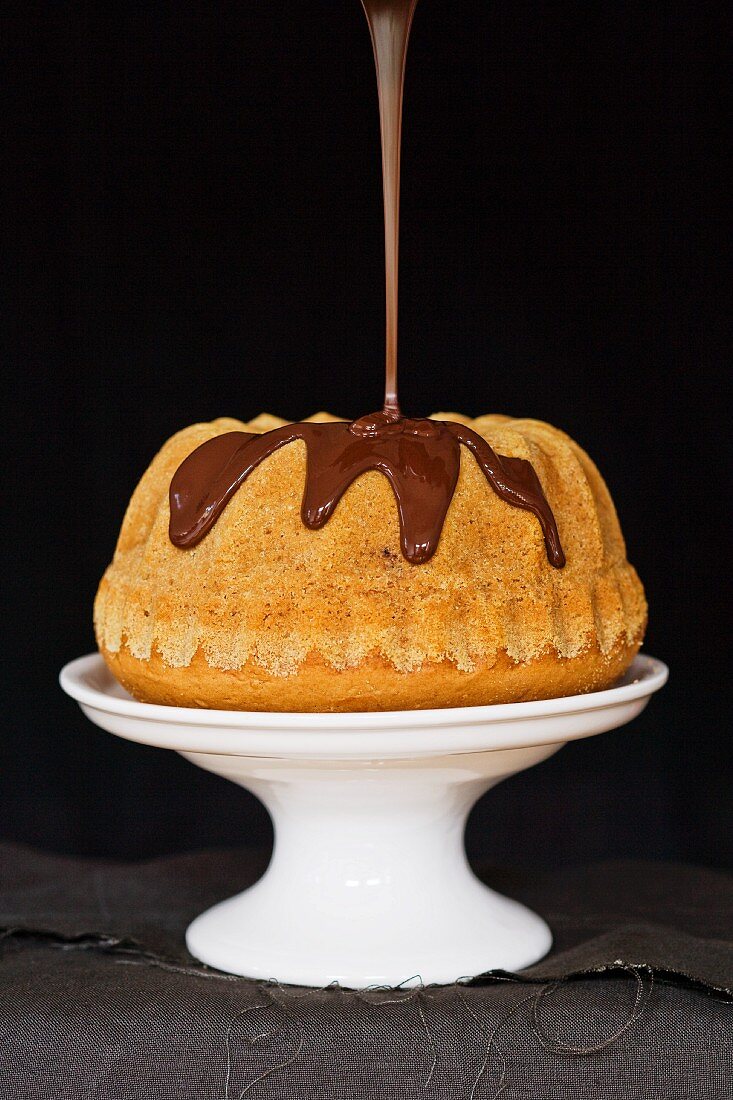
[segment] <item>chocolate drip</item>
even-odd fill
[[[358,476],[372,469],[384,473],[392,486],[398,507],[402,554],[415,565],[428,561],[435,552],[458,478],[461,443],[472,453],[493,490],[510,505],[532,512],[540,522],[549,562],[559,569],[566,563],[554,517],[532,465],[524,459],[499,456],[479,434],[458,423],[404,418],[385,411],[352,422],[292,423],[261,435],[233,431],[210,439],[189,455],[175,473],[170,486],[170,539],[178,548],[194,547],[209,532],[235,492],[259,464],[279,448],[300,439],[307,446],[307,473],[300,514],[306,527],[317,531],[327,523],[344,493]]]

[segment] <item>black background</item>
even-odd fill
[[[24,3],[6,25],[5,225],[8,235],[0,282],[9,294],[4,375],[10,386],[3,433],[10,448],[3,475],[3,727],[0,742],[0,835],[58,850],[126,856],[268,839],[270,823],[255,799],[169,753],[124,743],[95,729],[56,686],[61,663],[93,648],[91,607],[97,582],[111,555],[127,499],[154,452],[172,432],[193,421],[269,410],[295,419],[322,407],[354,416],[378,406],[381,389],[383,290],[378,122],[370,43],[358,0],[119,5],[116,15],[96,3]],[[568,747],[549,762],[502,785],[473,813],[467,838],[473,855],[520,864],[637,856],[730,863],[730,486],[727,435],[723,192],[720,184],[723,5],[420,0],[410,47],[404,134],[401,311],[401,390],[405,411],[498,411],[547,419],[572,433],[599,463],[616,501],[632,559],[646,585],[652,614],[646,648],[671,665],[671,683],[633,726]]]

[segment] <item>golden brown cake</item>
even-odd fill
[[[226,418],[185,428],[166,443],[141,480],[128,507],[113,560],[101,582],[94,607],[98,646],[115,677],[139,700],[183,706],[266,711],[344,711],[433,708],[549,698],[607,688],[625,671],[642,642],[647,609],[640,580],[630,565],[612,500],[597,470],[583,450],[562,432],[540,421],[491,415],[472,420],[452,413],[435,416],[469,425],[501,454],[531,460],[554,513],[568,562],[562,570],[550,566],[537,518],[499,499],[470,454],[462,447],[459,479],[436,553],[423,565],[410,564],[401,554],[397,509],[392,489],[383,474],[370,470],[351,485],[327,525],[317,532],[304,527],[299,513],[305,478],[306,446],[299,441],[282,448],[255,469],[199,545],[179,550],[169,539],[169,484],[178,466],[196,447],[213,436],[232,431],[264,432],[287,422],[264,414],[248,424]],[[321,413],[312,420],[337,419]]]

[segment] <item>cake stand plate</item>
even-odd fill
[[[354,988],[382,985],[447,983],[493,969],[518,971],[540,959],[551,946],[551,933],[541,917],[481,884],[468,867],[462,838],[467,814],[481,794],[504,778],[547,759],[569,741],[608,731],[632,720],[667,679],[667,667],[651,657],[638,656],[626,676],[611,690],[554,700],[438,710],[333,714],[237,712],[193,709],[138,703],[114,681],[99,654],[72,661],[61,673],[61,685],[97,726],[130,740],[177,751],[197,765],[250,789],[264,802],[274,821],[275,847],[267,872],[254,886],[206,911],[190,924],[186,939],[191,954],[214,968],[250,977],[320,987],[335,982]]]

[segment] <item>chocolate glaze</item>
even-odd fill
[[[307,446],[307,473],[300,514],[306,527],[317,531],[327,523],[344,493],[356,478],[370,469],[384,473],[392,486],[397,501],[403,556],[414,565],[426,562],[434,555],[457,481],[460,462],[460,443],[471,451],[492,488],[502,500],[536,515],[543,533],[548,559],[554,567],[563,567],[565,559],[554,517],[531,462],[499,455],[473,430],[457,423],[405,418],[382,412],[352,422],[293,423],[260,435],[243,432],[229,432],[206,441],[187,457],[175,473],[170,486],[170,540],[180,549],[195,546],[211,529],[233,495],[261,462],[285,445],[301,439]]]

